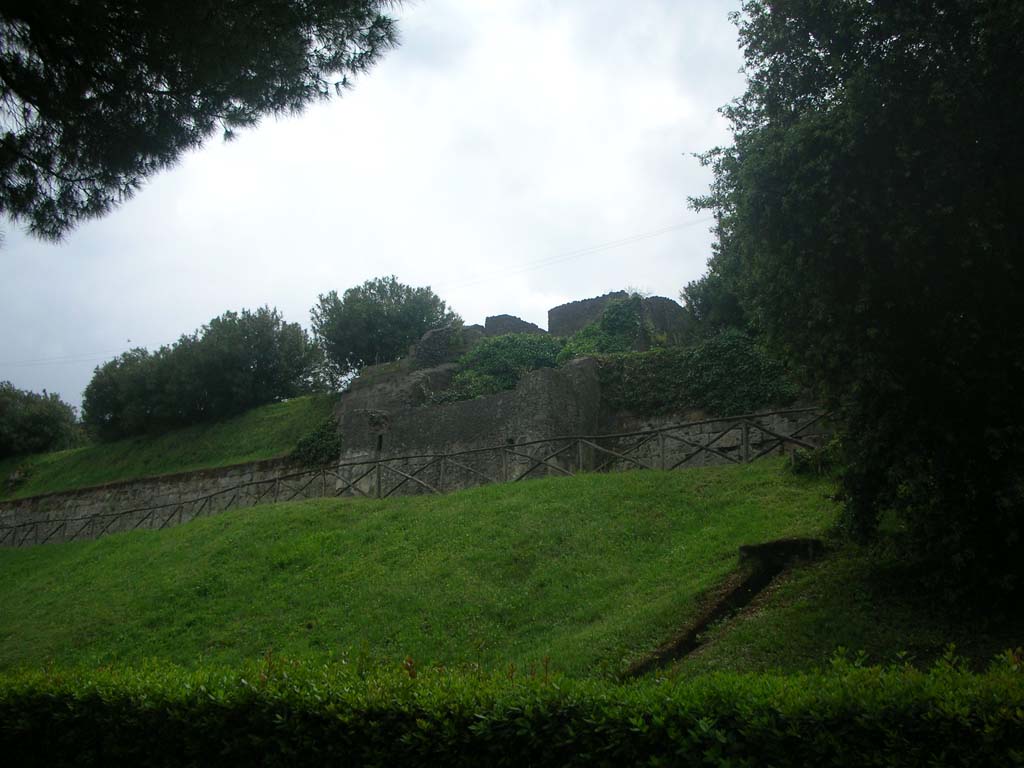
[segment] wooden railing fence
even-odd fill
[[[699,463],[746,463],[787,448],[814,449],[828,415],[818,409],[806,408],[689,422],[635,432],[589,436],[561,436],[457,451],[359,459],[238,485],[207,495],[171,503],[76,516],[0,525],[0,546],[26,546],[56,540],[94,539],[111,532],[144,528],[159,529],[238,507],[316,497],[349,496],[384,499],[399,493],[442,493],[487,483],[516,482],[543,475],[572,476],[581,472],[604,472],[631,469],[674,470]],[[794,424],[787,434],[767,426],[781,422]]]

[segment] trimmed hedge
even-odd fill
[[[727,330],[692,347],[659,349],[641,353],[604,356],[601,360],[602,395],[610,409],[632,411],[641,415],[653,415],[696,408],[718,415],[747,413],[767,406],[788,404],[797,398],[799,390],[788,376],[783,365],[742,332]]]
[[[567,765],[864,766],[1007,766],[1024,764],[1024,681],[1018,657],[1008,654],[1005,663],[983,675],[969,674],[946,662],[925,673],[908,668],[859,668],[841,662],[825,673],[790,676],[713,675],[684,682],[642,681],[626,685],[547,678],[544,674],[487,676],[434,670],[418,674],[411,659],[400,669],[361,673],[350,666],[319,667],[277,662],[239,672],[185,671],[158,665],[144,669],[21,673],[0,679],[0,751],[8,765],[303,765],[492,765],[563,766]]]

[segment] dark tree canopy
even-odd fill
[[[99,439],[110,440],[137,434],[157,432],[184,425],[230,417],[257,406],[310,392],[319,355],[299,324],[285,322],[277,310],[264,307],[255,311],[225,312],[194,333],[182,336],[176,343],[153,352],[140,348],[129,351],[97,368],[83,397],[83,420],[88,429]]]
[[[680,293],[686,320],[686,335],[690,341],[695,341],[710,338],[725,330],[748,330],[750,326],[739,297],[733,287],[735,281],[733,276],[723,274],[721,262],[715,261],[709,265],[709,271],[699,279],[688,283]]]
[[[395,276],[372,279],[345,291],[340,298],[335,290],[319,297],[318,304],[311,309],[312,330],[332,367],[335,379],[363,366],[395,360],[406,354],[410,345],[417,341],[429,330],[461,321],[429,287],[413,287],[400,283]]]
[[[11,456],[59,450],[72,447],[80,441],[81,435],[74,408],[61,400],[58,395],[44,391],[40,394],[16,388],[9,382],[0,382],[0,460]]]
[[[44,238],[58,238],[83,219],[101,215],[136,191],[144,180],[220,130],[228,138],[236,129],[255,125],[264,115],[296,112],[349,86],[351,76],[367,70],[396,40],[394,21],[381,12],[396,3],[383,0],[197,0],[188,3],[165,0],[13,0],[0,6],[0,212],[27,223],[29,231]]]
[[[717,212],[718,242],[712,272],[726,277],[753,323],[808,374],[816,388],[843,414],[849,525],[865,534],[874,530],[882,513],[893,510],[908,532],[907,547],[943,576],[1006,586],[1019,582],[1024,556],[1024,327],[1019,318],[1024,301],[1024,143],[1020,139],[1024,116],[1024,65],[1024,5],[1016,0],[936,0],[908,3],[853,0],[749,0],[739,18],[748,76],[748,91],[724,111],[733,124],[735,146],[706,155],[716,174],[710,196],[695,202]]]

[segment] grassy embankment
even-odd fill
[[[841,647],[848,659],[867,664],[910,663],[924,668],[950,652],[980,671],[1004,650],[1024,647],[1024,616],[1018,610],[967,614],[951,608],[936,595],[920,591],[905,564],[883,544],[868,548],[848,543],[818,562],[805,564],[782,575],[738,615],[708,630],[703,646],[669,670],[671,677],[712,671],[793,673],[823,665]]]
[[[208,424],[201,424],[153,436],[142,436],[109,443],[99,443],[72,450],[0,460],[0,499],[17,498],[132,479],[229,465],[286,455],[301,437],[316,427],[331,411],[334,399],[329,396],[308,396],[256,408],[230,420]],[[3,482],[18,466],[28,471],[28,479],[11,493]]]
[[[822,535],[835,517],[827,483],[792,476],[778,460],[748,466],[555,478],[480,488],[440,497],[411,497],[389,500],[319,500],[234,511],[164,531],[138,531],[97,540],[0,551],[0,669],[55,662],[61,665],[132,663],[155,657],[188,666],[204,663],[235,664],[272,652],[294,658],[400,661],[410,655],[420,665],[538,666],[549,656],[551,669],[579,676],[619,672],[694,617],[703,596],[737,566],[737,546],[783,537]]]

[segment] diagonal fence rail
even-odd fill
[[[382,499],[404,494],[440,494],[483,484],[519,481],[549,475],[572,476],[582,472],[607,472],[634,469],[674,470],[697,465],[747,463],[778,451],[816,448],[825,433],[828,414],[818,409],[805,408],[688,422],[632,432],[589,436],[560,436],[507,443],[459,451],[359,459],[236,485],[202,496],[164,504],[86,514],[75,514],[11,523],[0,523],[0,546],[17,547],[80,539],[93,539],[113,532],[140,529],[161,529],[235,508],[302,499],[345,496]]]

